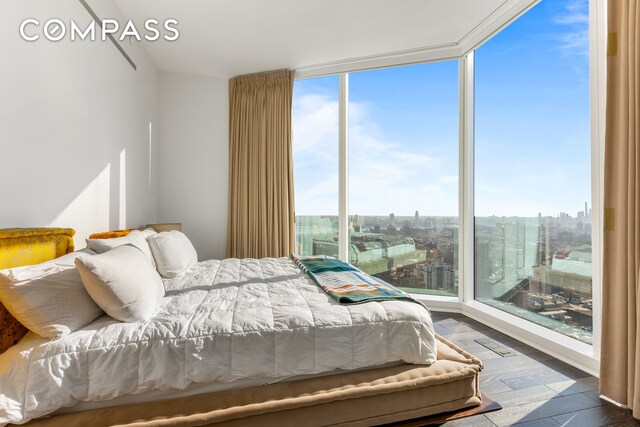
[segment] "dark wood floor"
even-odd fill
[[[601,426],[635,426],[640,425],[627,410],[619,408],[599,398],[598,379],[520,342],[459,314],[432,312],[436,332],[478,357],[484,362],[485,367],[480,376],[481,389],[502,405],[502,410],[445,423],[442,427],[499,426],[578,426],[582,427]],[[516,355],[505,357],[479,344],[475,339],[493,339]]]

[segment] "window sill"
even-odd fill
[[[429,295],[410,293],[409,295],[417,300],[424,302],[430,310],[441,312],[461,313],[461,306],[460,301],[458,297]]]

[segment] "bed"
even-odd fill
[[[479,360],[434,334],[429,312],[417,304],[401,301],[390,301],[344,306],[328,298],[291,260],[269,258],[260,260],[212,260],[199,263],[181,275],[163,281],[167,292],[155,317],[143,324],[119,322],[105,315],[77,331],[56,340],[47,340],[30,332],[0,356],[0,424],[26,422],[30,425],[224,425],[235,426],[268,425],[378,425],[479,405],[478,374],[482,366]],[[14,256],[4,266],[29,264],[31,251],[24,252],[26,256],[15,256],[22,244],[14,235],[12,242],[4,244]],[[42,229],[36,244],[50,245],[56,235]],[[50,259],[73,250],[68,241],[49,254]],[[22,237],[35,238],[32,231]]]

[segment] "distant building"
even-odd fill
[[[442,264],[424,264],[416,266],[416,275],[422,279],[425,289],[437,290],[441,290],[449,292],[456,292],[455,285],[455,271],[450,265]]]
[[[482,297],[491,297],[491,285],[496,279],[492,280],[492,260],[490,256],[490,241],[482,240],[476,237],[475,250],[475,269],[476,283],[478,294]]]
[[[589,211],[587,202],[585,200],[585,208],[584,213],[585,217],[588,217],[589,215]]]

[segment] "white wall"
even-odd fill
[[[198,252],[200,260],[224,257],[226,246],[228,198],[228,84],[227,78],[205,77],[163,72],[160,76],[160,126],[159,163],[158,221],[163,222],[182,222],[184,231],[192,241]]]
[[[1,0],[0,5],[0,167],[0,228],[51,226],[76,228],[76,247],[84,247],[84,239],[93,232],[138,226],[154,222],[182,222],[185,233],[192,239],[201,259],[225,257],[228,196],[228,79],[222,78],[160,73],[140,46],[126,41],[120,43],[138,66],[135,72],[110,41],[70,41],[68,37],[57,43],[42,38],[35,42],[23,41],[19,34],[19,25],[25,18],[36,18],[42,23],[56,17],[69,25],[72,20],[84,27],[91,19],[78,0]],[[112,0],[88,0],[100,17],[122,19],[121,13]]]
[[[157,99],[158,71],[141,48],[124,42],[125,47],[138,65],[135,72],[109,41],[71,41],[67,38],[56,43],[41,39],[35,42],[25,42],[19,35],[18,27],[25,18],[33,17],[43,22],[51,18],[59,18],[68,24],[72,18],[78,23],[89,23],[89,15],[77,0],[3,0],[0,4],[0,137],[0,227],[62,226],[76,228],[76,247],[84,247],[83,239],[92,232],[135,226],[156,221],[157,205],[153,145],[148,127],[157,122]],[[120,13],[111,0],[90,1],[100,16],[118,18]]]

